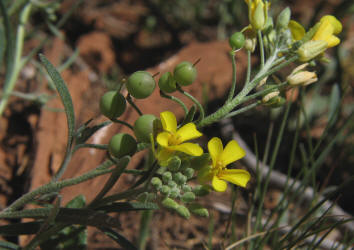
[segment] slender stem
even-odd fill
[[[171,100],[179,104],[183,109],[186,115],[188,112],[188,110],[186,106],[181,100],[176,97],[169,95],[168,95],[165,93],[161,91],[160,92],[160,96],[167,99]]]
[[[112,119],[111,121],[115,123],[119,123],[124,125],[128,127],[129,129],[133,130],[133,126],[130,124],[124,121],[116,119]],[[138,113],[141,115],[143,114]]]
[[[20,64],[20,63],[23,47],[25,36],[25,25],[27,22],[30,15],[32,5],[30,1],[23,9],[21,12],[20,17],[20,21],[17,29],[16,42],[13,63],[13,67],[10,74],[6,76],[4,87],[3,97],[0,103],[0,116],[1,116],[7,104],[8,99],[10,94],[15,86],[16,81],[18,77],[18,75],[21,69]]]
[[[81,148],[91,148],[103,150],[107,150],[108,146],[107,144],[79,144],[74,147],[73,152],[74,152]]]
[[[228,97],[226,101],[227,103],[231,101],[234,96],[235,92],[237,78],[236,65],[235,51],[231,50],[233,51],[230,51],[230,55],[232,63],[232,82],[230,91]]]
[[[201,121],[204,119],[205,115],[204,109],[200,102],[194,97],[187,92],[182,89],[179,87],[178,86],[178,91],[187,97],[194,102],[197,106],[199,110],[200,114],[198,120]]]
[[[18,210],[29,202],[33,201],[38,195],[46,194],[54,192],[57,192],[63,188],[69,186],[75,185],[94,178],[98,176],[112,172],[114,169],[109,168],[115,163],[111,160],[107,160],[96,168],[80,176],[68,179],[62,181],[54,182],[53,181],[45,185],[41,186],[34,190],[22,196],[11,204],[10,206],[3,210],[0,214],[7,212]]]
[[[251,104],[239,109],[235,111],[231,112],[225,116],[225,118],[229,118],[240,114],[256,107],[260,105],[262,103],[260,102],[255,102]]]
[[[251,51],[247,50],[247,70],[246,77],[245,86],[248,85],[249,81],[250,81],[251,71],[252,66],[251,63]]]
[[[261,65],[261,69],[263,69],[265,60],[264,49],[263,39],[262,34],[260,30],[259,29],[257,33],[258,37],[259,45],[260,49]]]
[[[144,114],[140,111],[140,110],[135,104],[132,99],[130,94],[128,94],[126,98],[126,99],[128,102],[140,116]]]

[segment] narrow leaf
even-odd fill
[[[0,241],[0,249],[9,250],[19,250],[20,248],[20,246],[16,245],[16,244],[4,241]]]
[[[106,212],[119,212],[128,211],[147,210],[154,210],[159,208],[157,204],[152,202],[117,202],[109,205],[103,206],[96,209],[102,210]]]
[[[116,242],[124,249],[129,250],[137,250],[137,248],[128,240],[125,237],[111,229],[107,228],[99,228],[99,229]]]

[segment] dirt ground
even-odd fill
[[[133,71],[145,69],[153,74],[171,71],[181,61],[200,61],[197,65],[198,75],[197,82],[185,89],[203,102],[202,89],[206,90],[209,102],[221,100],[227,91],[231,80],[231,63],[228,55],[229,47],[227,41],[216,41],[216,27],[202,27],[200,32],[207,38],[202,41],[187,29],[177,31],[166,23],[160,31],[151,32],[143,28],[142,20],[155,11],[150,1],[109,1],[91,0],[74,13],[69,22],[60,30],[64,39],[57,37],[47,44],[42,52],[54,65],[58,66],[73,53],[76,48],[80,51],[78,58],[72,66],[62,72],[62,76],[68,86],[73,100],[76,117],[76,124],[80,125],[92,118],[94,125],[106,120],[99,112],[98,106],[99,98],[107,89],[106,77],[118,72],[118,77],[114,80],[120,80]],[[56,111],[62,108],[59,98],[53,98],[42,108],[35,103],[13,97],[10,101],[4,115],[0,120],[0,209],[4,208],[24,193],[48,182],[58,168],[65,153],[67,133],[65,113]],[[151,227],[151,238],[148,245],[152,249],[204,249],[207,240],[209,219],[192,218],[187,221],[175,216],[163,211],[159,211],[154,214],[152,224],[159,227]],[[215,227],[213,242],[216,246],[223,236],[230,206],[230,192],[226,195],[213,194],[203,201],[206,207],[210,208]],[[81,149],[74,156],[67,169],[64,178],[80,175],[102,163],[106,156],[106,152],[90,149]],[[26,66],[19,79],[16,90],[28,93],[46,93],[53,96],[53,91],[35,74],[36,68],[31,64]],[[63,205],[79,194],[83,194],[88,202],[93,199],[108,176],[104,176],[61,191]],[[157,89],[148,100],[140,100],[136,102],[142,112],[156,115],[165,110],[173,110],[178,117],[183,116],[183,110],[175,104],[161,99]],[[117,215],[122,225],[124,235],[135,242],[139,225],[140,213],[133,212]],[[294,17],[310,23],[313,10],[321,1],[311,1],[299,0],[291,2]],[[116,244],[101,233],[89,228],[89,249],[116,249]],[[122,126],[112,125],[101,130],[90,139],[91,143],[105,144],[117,132],[131,132]],[[241,50],[237,55],[238,69],[238,79],[243,79],[246,67],[246,54]],[[123,177],[114,187],[110,193],[122,191],[132,182],[128,175]],[[138,116],[130,106],[121,119],[133,124]],[[142,153],[134,157],[128,168],[136,168],[142,162],[144,154]],[[246,213],[247,202],[241,197],[236,204],[240,214]],[[25,52],[39,44],[35,37],[25,43]],[[59,11],[63,15],[70,7],[73,1],[65,0]],[[336,1],[329,1],[322,10],[323,13],[336,7]],[[190,106],[190,102],[182,96],[177,95]],[[247,197],[249,190],[245,190],[242,197]],[[272,207],[271,198],[266,206]],[[26,242],[29,238],[23,237],[21,241]]]

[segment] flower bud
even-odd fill
[[[172,176],[171,172],[167,171],[162,174],[162,179],[164,183],[167,183],[172,180]]]
[[[169,195],[170,198],[176,198],[180,195],[180,191],[177,187],[173,187],[170,192]]]
[[[165,72],[160,78],[158,82],[159,87],[162,91],[167,93],[171,93],[175,91],[176,91],[176,81],[173,76],[170,72]]]
[[[177,210],[177,209],[179,206],[179,204],[175,201],[172,199],[167,197],[167,198],[164,199],[161,203],[164,207],[169,209],[176,210]]]
[[[168,181],[167,185],[172,188],[177,187],[177,183],[175,181],[171,180],[169,181]]]
[[[186,219],[189,219],[190,215],[190,214],[189,210],[185,207],[181,205],[179,205],[176,210],[177,213],[181,216]]]
[[[277,90],[273,90],[275,91],[269,93],[264,96],[263,95],[262,102],[265,103],[266,103],[271,99],[279,95],[281,93]]]
[[[272,108],[275,108],[280,107],[284,105],[286,101],[285,98],[284,98],[280,96],[276,96],[272,98],[268,100],[269,101],[263,104]]]
[[[207,186],[203,185],[199,185],[197,186],[193,189],[193,193],[197,194],[195,195],[198,196],[204,196],[209,194],[209,188]]]
[[[191,186],[190,186],[186,184],[182,186],[182,191],[184,192],[188,192],[192,191],[192,190]]]
[[[193,64],[189,62],[185,61],[177,65],[174,70],[174,77],[178,84],[182,85],[183,86],[187,86],[193,83],[195,80],[197,76],[197,71]]]
[[[130,155],[134,154],[137,148],[137,144],[135,140],[131,135],[123,133],[119,133],[119,134],[114,135],[111,139],[108,146],[108,149],[111,155],[115,157],[120,158],[126,155]]]
[[[250,20],[252,27],[256,30],[262,30],[264,27],[266,22],[266,18],[264,10],[265,6],[263,2],[264,1],[258,1],[258,3],[256,3],[255,9],[253,15],[254,16],[251,16]]]
[[[168,169],[173,172],[174,172],[178,171],[181,165],[181,159],[177,156],[173,156],[168,160],[167,165]]]
[[[246,38],[244,48],[247,50],[251,52],[254,52],[257,42],[257,35],[253,29],[248,28],[244,30],[244,34]]]
[[[305,68],[308,64],[309,63],[305,63],[295,68],[292,72],[287,78],[288,83],[293,86],[297,86],[301,85],[302,86],[306,86],[318,80],[317,76],[315,72],[304,71]]]
[[[191,202],[195,200],[196,197],[194,193],[192,192],[185,192],[181,197],[181,201],[185,203]]]
[[[154,177],[151,179],[151,183],[153,187],[157,190],[160,190],[162,186],[162,182],[160,178],[156,177]]]
[[[279,15],[278,14],[277,22],[276,24],[278,29],[287,29],[288,27],[291,15],[291,11],[289,7],[283,9]]]
[[[99,106],[102,114],[111,119],[115,119],[123,114],[126,108],[126,101],[123,95],[116,91],[108,91],[101,97]]]
[[[138,99],[142,99],[146,98],[151,95],[154,90],[156,86],[156,82],[155,81],[149,72],[143,71],[137,71],[130,76],[126,84],[127,89],[130,95]]]
[[[186,168],[183,172],[183,174],[188,178],[186,179],[191,179],[193,177],[194,173],[194,169],[192,168]]]
[[[326,41],[322,40],[319,40],[315,41],[311,40],[300,46],[300,47],[297,52],[298,52],[299,57],[299,61],[304,62],[306,62],[314,58],[324,52],[327,48],[328,44]]]
[[[242,32],[235,32],[229,39],[229,43],[231,48],[234,50],[238,50],[242,48],[244,46],[245,42],[245,37]]]
[[[179,172],[178,172],[173,175],[173,179],[177,184],[181,185],[186,183],[187,179],[187,177],[181,173]]]
[[[144,142],[149,143],[150,141],[150,134],[154,133],[153,132],[153,124],[156,119],[157,119],[154,115],[148,114],[146,114],[141,116],[135,121],[133,129],[134,130],[134,134],[139,142]]]
[[[161,189],[160,190],[160,191],[162,194],[167,195],[169,194],[171,190],[169,186],[165,185],[162,185]]]
[[[194,214],[201,217],[209,217],[209,215],[208,210],[199,204],[195,203],[188,205],[189,210]]]

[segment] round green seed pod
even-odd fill
[[[130,76],[126,84],[127,89],[130,95],[138,99],[142,99],[146,98],[151,95],[154,90],[156,86],[155,80],[153,78],[150,73],[149,73],[145,71],[137,71]]]
[[[173,76],[171,72],[165,72],[160,78],[158,82],[159,87],[162,91],[167,93],[171,93],[175,91],[176,91],[176,81]]]
[[[240,32],[235,32],[229,39],[229,43],[232,49],[234,50],[238,50],[242,48],[245,44],[245,36]]]
[[[99,106],[100,108],[101,113],[110,119],[114,119],[122,115],[124,112],[126,108],[126,101],[123,95],[116,91],[108,91],[101,97]]]
[[[185,61],[177,65],[174,70],[174,77],[177,83],[183,86],[187,86],[193,83],[195,80],[197,76],[197,71],[193,64],[189,62]]]
[[[137,148],[137,143],[136,141],[131,135],[123,133],[120,133],[113,136],[110,141],[108,147],[110,154],[114,156],[115,157],[120,158],[126,155],[131,155],[135,153]]]
[[[154,120],[158,119],[153,115],[149,114],[147,114],[139,117],[135,122],[133,127],[134,133],[136,137],[139,142],[144,142],[149,143],[150,141],[150,134],[154,133],[153,132],[153,126]]]

